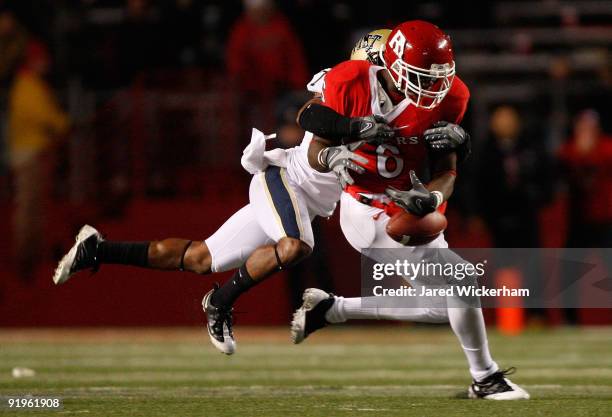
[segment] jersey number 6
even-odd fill
[[[402,171],[404,162],[402,158],[399,157],[399,149],[395,146],[387,144],[383,144],[378,146],[376,150],[377,156],[377,168],[380,175],[386,178],[393,178],[398,176]]]

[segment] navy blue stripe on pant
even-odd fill
[[[274,166],[269,166],[265,172],[265,181],[273,203],[276,210],[281,220],[282,226],[285,232],[286,236],[298,239],[301,238],[300,230],[298,223],[297,213],[290,196],[281,176],[281,168]]]

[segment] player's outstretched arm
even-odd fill
[[[313,98],[304,105],[298,113],[297,120],[298,125],[303,129],[312,133],[317,136],[327,139],[331,145],[347,144],[357,141],[378,139],[379,140],[384,140],[392,138],[395,134],[393,129],[386,123],[382,117],[372,115],[365,117],[348,117],[344,116],[327,106],[325,106],[319,98]]]
[[[441,192],[436,190],[431,191],[426,188],[412,169],[409,173],[412,186],[411,190],[400,190],[394,187],[390,186],[386,188],[385,192],[395,204],[414,215],[422,217],[436,210],[444,201]]]
[[[457,162],[458,156],[454,153],[447,153],[449,154],[434,155],[430,155],[431,164],[432,180],[427,185],[427,189],[432,192],[437,191],[441,193],[443,197],[443,201],[447,201],[451,196],[453,192],[456,175]]]
[[[396,204],[412,214],[419,216],[424,216],[434,211],[451,196],[454,187],[456,160],[456,155],[453,153],[436,157],[434,156],[432,160],[432,167],[433,179],[425,186],[416,175],[414,171],[410,171],[410,178],[412,185],[411,190],[400,190],[393,187],[387,187],[385,192]]]

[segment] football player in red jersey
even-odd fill
[[[308,103],[299,116],[300,125],[318,135],[310,144],[309,161],[316,170],[335,170],[343,186],[340,219],[342,229],[349,243],[360,252],[373,248],[404,248],[408,259],[433,261],[431,248],[449,248],[442,234],[427,245],[406,248],[386,235],[386,225],[393,214],[404,209],[420,217],[435,210],[442,210],[453,191],[458,156],[463,158],[469,149],[469,136],[459,125],[465,112],[469,97],[468,87],[455,75],[454,53],[450,38],[435,25],[422,21],[408,21],[397,26],[390,35],[381,56],[384,67],[361,61],[347,61],[338,65],[325,74],[322,96]],[[500,369],[490,356],[483,316],[476,299],[469,307],[433,308],[426,310],[422,321],[440,322],[449,321],[467,357],[473,381],[468,390],[470,397],[501,400],[528,399],[529,394],[505,377],[509,372]],[[361,298],[336,297],[316,288],[305,291],[303,306],[296,311],[292,325],[293,342],[299,343],[312,332],[330,323],[344,322],[348,319],[379,318],[405,320],[410,309],[377,307],[375,300],[368,304]],[[349,118],[370,116],[374,116],[373,125],[387,123],[396,131],[393,138],[348,145],[342,143],[347,138],[337,126],[346,126]],[[455,295],[448,297],[448,306],[466,306]],[[429,174],[431,179],[425,189],[416,175]],[[453,252],[445,251],[451,253],[442,262],[462,262]],[[426,283],[418,279],[411,281],[413,286],[422,286]],[[373,256],[381,256],[376,261],[385,262],[384,250]]]

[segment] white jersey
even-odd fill
[[[287,173],[291,180],[300,187],[309,207],[313,214],[324,217],[328,217],[332,215],[339,200],[342,191],[337,178],[333,172],[326,172],[324,173],[317,171],[311,167],[308,161],[308,149],[313,137],[312,133],[306,132],[301,145],[287,150]]]
[[[243,265],[254,250],[263,245],[274,243],[285,237],[299,239],[313,249],[315,243],[311,222],[315,216],[328,217],[332,215],[339,200],[342,192],[336,176],[333,172],[321,173],[312,168],[308,161],[308,149],[313,137],[312,133],[306,132],[300,145],[287,150],[279,149],[265,151],[267,139],[272,139],[275,135],[266,135],[253,127],[250,144],[243,151],[241,164],[249,173],[253,175],[249,189],[249,203],[233,215],[211,236],[205,241],[210,251],[212,259],[212,272],[226,271]],[[321,92],[326,69],[315,76],[307,87],[310,92]]]
[[[340,198],[341,190],[339,183],[336,176],[333,172],[322,173],[317,171],[311,167],[308,161],[308,149],[313,137],[312,133],[307,131],[300,145],[287,151],[287,173],[292,180],[302,189],[313,214],[324,217],[328,217],[332,215]],[[310,82],[307,85],[307,90],[314,93],[322,93],[326,73],[330,71],[329,67],[314,75]]]
[[[277,166],[286,170],[287,175],[304,199],[310,214],[324,217],[328,217],[332,215],[340,198],[341,190],[337,177],[333,172],[319,172],[312,168],[308,161],[308,149],[313,137],[312,133],[306,132],[300,145],[286,150],[280,149],[265,151],[266,141],[276,135],[265,135],[257,129],[253,129],[251,141],[244,151],[240,162],[248,172],[254,175],[265,170],[270,166]]]
[[[211,236],[205,241],[212,255],[212,272],[226,271],[241,266],[254,250],[262,245],[274,243],[286,236],[299,239],[312,248],[315,243],[311,222],[315,216],[329,217],[333,213],[341,194],[341,189],[334,172],[322,173],[310,167],[307,156],[309,145],[313,137],[312,133],[306,133],[300,146],[285,150],[265,151],[265,140],[270,137],[253,128],[251,142],[244,151],[241,161],[243,167],[253,175],[249,189],[249,203],[231,217]]]
[[[279,149],[265,152],[265,140],[275,135],[266,135],[254,128],[250,144],[245,150],[241,161],[246,170],[253,174],[263,170],[269,165],[285,168],[288,176],[294,184],[298,186],[308,206],[310,214],[327,217],[332,215],[340,198],[341,190],[337,177],[333,172],[321,173],[312,168],[308,161],[308,149],[313,137],[312,133],[306,132],[300,145],[284,151]],[[315,93],[322,93],[325,75],[331,69],[327,68],[317,73],[307,85],[308,91]]]

